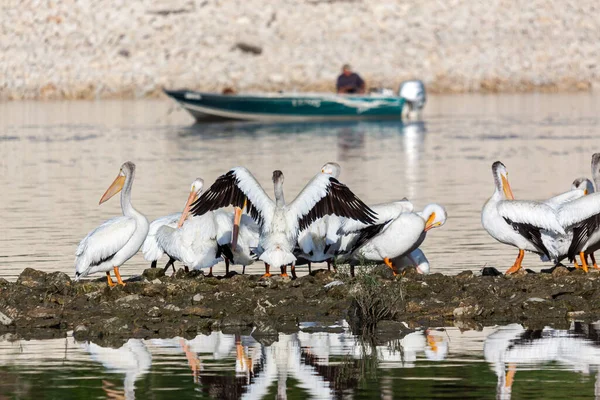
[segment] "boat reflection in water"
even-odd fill
[[[594,394],[596,399],[600,399],[600,335],[600,323],[590,324],[573,323],[569,330],[559,330],[548,328],[541,330],[529,330],[518,324],[512,324],[500,327],[493,333],[488,336],[484,345],[484,354],[486,361],[490,363],[497,376],[497,398],[504,400],[511,398],[513,387],[518,380],[519,370],[527,371],[543,369],[543,365],[557,364],[561,370],[570,371],[587,375],[596,372],[596,378]],[[531,380],[527,379],[524,384],[529,385]]]

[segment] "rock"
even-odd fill
[[[141,299],[141,296],[137,294],[133,294],[120,298],[115,301],[115,303],[120,304],[125,303],[129,303],[135,301],[137,301]]]
[[[71,287],[72,283],[70,277],[66,274],[62,272],[54,272],[47,275],[45,282],[47,289],[53,293],[61,293],[65,294]]]
[[[36,270],[31,268],[25,268],[17,280],[17,284],[31,288],[35,288],[42,287],[45,285],[47,274],[41,271]]]
[[[462,279],[469,279],[473,277],[474,276],[472,271],[464,271],[458,274],[457,273],[457,278]]]
[[[164,309],[170,311],[177,312],[181,310],[182,309],[172,304],[169,304],[165,306]]]
[[[503,275],[502,273],[495,268],[493,267],[484,267],[482,270],[482,276],[499,276]]]
[[[507,275],[506,276],[510,278],[520,278],[526,276],[528,273],[526,269],[524,268],[520,268],[519,270],[511,274]]]
[[[158,307],[154,306],[148,310],[146,314],[150,317],[159,317],[162,315],[161,311]]]
[[[193,307],[188,307],[183,310],[183,315],[191,315],[198,316],[203,318],[207,318],[212,316],[213,312],[213,310],[209,308],[205,307],[197,306],[191,306]]]
[[[142,275],[149,281],[154,281],[157,279],[165,276],[165,274],[162,268],[149,268],[144,270]]]
[[[247,53],[255,55],[260,55],[263,51],[261,46],[256,45],[244,42],[238,42],[234,45],[234,49],[237,49],[245,53]]]
[[[551,272],[552,275],[557,277],[560,276],[564,276],[570,274],[570,272],[566,267],[562,266],[556,266],[558,267],[554,267]]]
[[[6,315],[4,313],[0,312],[0,324],[6,326],[8,326],[12,324],[13,322],[13,320]]]
[[[203,295],[198,293],[199,294],[194,295],[192,299],[192,302],[195,303],[201,303],[204,298],[204,296]]]
[[[84,325],[77,325],[74,329],[74,333],[84,333],[88,331],[88,327]]]
[[[464,306],[462,307],[458,307],[453,310],[453,314],[455,318],[468,317],[472,315],[474,310],[474,306]]]

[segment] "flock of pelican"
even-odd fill
[[[280,268],[282,276],[287,276],[288,265],[294,279],[296,265],[308,264],[309,271],[313,262],[327,262],[329,267],[339,261],[353,265],[363,260],[384,262],[396,274],[397,268],[412,265],[421,273],[429,273],[429,263],[419,247],[429,230],[444,224],[447,216],[444,208],[437,204],[427,205],[422,212],[416,212],[412,204],[406,198],[398,201],[368,206],[338,179],[342,168],[337,163],[326,163],[291,203],[286,203],[283,190],[284,176],[280,170],[273,171],[274,201],[246,168],[236,167],[221,176],[205,191],[203,179],[195,179],[182,212],[161,217],[149,224],[147,219],[131,205],[131,190],[135,174],[135,165],[129,161],[122,165],[117,177],[100,200],[100,205],[121,191],[122,216],[112,218],[90,232],[78,245],[75,262],[76,280],[93,273],[106,272],[108,286],[115,286],[110,274],[113,270],[119,284],[124,285],[118,268],[142,249],[145,258],[153,268],[164,254],[169,257],[165,271],[176,261],[182,263],[186,270],[211,268],[224,259],[227,273],[231,264],[245,266],[259,260],[265,263],[265,277],[271,276],[271,268]],[[231,206],[234,212],[222,209]]]
[[[288,265],[294,279],[296,265],[307,264],[310,272],[312,262],[327,262],[329,268],[337,262],[355,264],[362,260],[384,262],[395,274],[400,267],[413,266],[421,273],[429,273],[429,263],[419,247],[430,229],[443,225],[447,217],[444,207],[431,203],[418,213],[407,199],[368,206],[338,179],[342,168],[336,163],[326,163],[292,202],[286,203],[283,190],[284,176],[280,170],[273,171],[274,201],[246,168],[236,167],[221,176],[205,191],[203,179],[195,179],[182,212],[161,217],[149,224],[146,218],[131,205],[131,190],[136,168],[133,163],[127,162],[122,165],[118,176],[100,200],[101,204],[120,192],[123,215],[107,221],[88,234],[79,244],[75,258],[76,279],[97,272],[105,272],[109,286],[115,286],[109,271],[114,271],[118,284],[124,285],[118,268],[141,249],[153,268],[165,253],[169,258],[165,271],[176,261],[182,263],[186,270],[211,268],[223,259],[226,264],[226,275],[230,265],[247,266],[260,259],[265,265],[265,277],[271,276],[271,268],[280,268],[282,276],[287,276]],[[592,182],[586,178],[576,178],[570,190],[544,201],[515,200],[504,164],[498,161],[491,166],[496,190],[484,206],[481,215],[483,228],[496,240],[520,249],[515,262],[506,273],[511,274],[521,270],[525,251],[533,252],[557,265],[566,258],[587,273],[590,264],[599,270],[594,253],[600,246],[600,154],[592,155]]]
[[[586,273],[589,267],[587,259],[589,255],[594,269],[599,269],[594,254],[600,247],[600,184],[600,152],[592,155],[591,165],[593,184],[588,178],[579,178],[575,179],[570,190],[544,201],[527,201],[515,199],[508,181],[508,173],[506,167],[499,161],[491,165],[495,184],[495,192],[483,207],[482,214],[482,225],[491,236],[500,242],[519,248],[519,253],[514,264],[506,273],[511,274],[520,270],[525,251],[536,253],[545,261],[552,261],[556,266],[564,259],[571,261],[577,269],[583,269]],[[576,260],[576,256],[580,256],[580,265]]]

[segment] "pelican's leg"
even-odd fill
[[[279,276],[284,277],[288,277],[287,270],[287,265],[283,265],[282,267],[281,265],[281,275]]]
[[[508,369],[505,380],[505,387],[510,388],[511,388],[514,380],[514,378],[516,371],[516,365],[514,364],[509,364]]]
[[[151,266],[151,268],[156,268],[157,266],[157,260],[153,260],[155,261],[152,261]]]
[[[114,287],[115,285],[115,283],[113,282],[109,271],[106,272],[108,286],[110,287]]]
[[[337,273],[337,268],[335,262],[332,262],[331,259],[329,259],[327,260],[328,268],[329,270],[330,266],[332,266],[335,273]]]
[[[175,270],[174,264],[175,258],[174,260],[171,256],[169,260],[163,270],[165,272],[165,274],[169,267],[173,267],[174,272]]]
[[[184,264],[184,269],[185,273],[189,273],[189,269],[187,265],[186,267]]]
[[[213,272],[213,267],[210,267],[208,275],[205,276],[207,277],[214,277]]]
[[[295,262],[291,264],[291,271],[292,279],[297,279],[297,276],[295,270]]]
[[[119,271],[119,267],[114,267],[114,272],[116,276],[118,284],[124,286],[126,285],[122,280]]]
[[[505,274],[508,275],[512,274],[520,270],[522,266],[521,265],[522,261],[524,257],[524,250],[520,249],[519,248],[519,253],[517,257],[513,266],[507,270]]]
[[[310,275],[312,272],[311,266],[311,262],[309,260],[308,263],[308,270]]]
[[[328,259],[327,262],[328,271],[331,271],[331,264]]]
[[[398,275],[390,259],[386,257],[386,258],[383,259],[384,263],[392,270],[394,276]]]
[[[246,265],[243,265],[242,274],[245,274],[245,271]]]
[[[587,273],[588,271],[588,266],[586,260],[586,258],[584,252],[580,252],[580,257],[583,271]]]
[[[229,260],[226,258],[224,258],[226,271],[226,275],[230,274],[229,273],[229,265],[230,267]]]
[[[201,368],[201,362],[197,356],[197,354],[191,351],[187,343],[184,339],[180,339],[180,344],[185,354],[188,361],[188,365],[189,365],[192,371],[194,382],[197,382],[199,373]]]
[[[261,276],[261,280],[263,278],[267,278],[271,277],[270,269],[270,265],[266,263],[265,264],[265,274]]]
[[[350,265],[350,271],[351,277],[355,277],[355,267],[354,265]]]
[[[596,269],[600,269],[600,267],[597,265],[595,257],[593,253],[590,253],[590,257],[593,264],[593,268]]]

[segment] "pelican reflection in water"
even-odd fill
[[[596,371],[596,377],[594,395],[596,399],[600,399],[600,325],[596,323],[592,324],[572,323],[569,330],[558,330],[547,327],[541,330],[530,330],[517,323],[498,327],[496,331],[488,336],[484,344],[484,355],[486,360],[497,375],[497,399],[507,400],[511,398],[513,387],[519,385],[519,375],[526,373],[517,371],[522,370],[540,369],[544,365],[555,363],[563,370],[580,373],[588,375]],[[529,380],[521,377],[523,388],[530,384]]]

